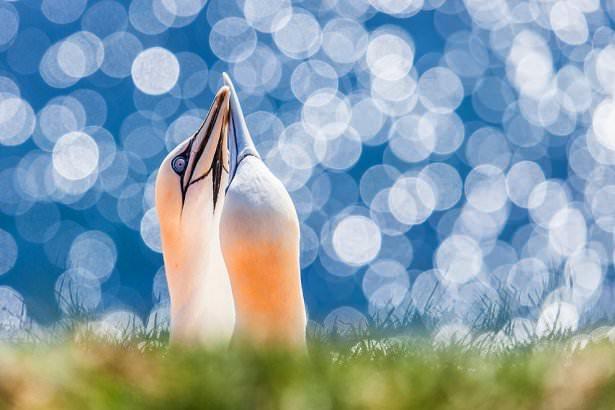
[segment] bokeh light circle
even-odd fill
[[[8,232],[0,228],[0,249],[2,249],[2,253],[0,255],[0,276],[10,271],[14,266],[17,260],[18,254],[18,247],[16,242],[12,235]]]
[[[54,146],[53,153],[53,164],[54,168],[61,176],[70,180],[76,180],[83,179],[87,177],[97,170],[99,161],[99,152],[97,144],[88,134],[81,132],[71,132],[61,137]]]
[[[132,64],[131,71],[132,78],[137,88],[146,94],[155,95],[160,95],[169,92],[175,85],[179,77],[180,68],[179,63],[175,55],[166,49],[161,47],[153,47],[143,51],[137,55]]]
[[[363,216],[355,215],[344,217],[336,226],[333,233],[332,243],[336,253],[342,261],[351,265],[359,266],[367,263],[374,259],[380,250],[381,242],[381,235],[380,230],[376,224],[371,220]]]
[[[249,26],[245,20],[237,17],[230,17],[219,21],[213,26],[209,38],[209,43],[214,54],[224,61],[234,63],[242,61],[249,57],[255,50],[257,43],[257,38],[256,33],[253,28]]]

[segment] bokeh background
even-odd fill
[[[168,317],[168,302],[153,195],[157,168],[167,152],[197,129],[226,70],[234,81],[259,152],[293,197],[301,223],[301,260],[304,291],[312,327],[345,331],[375,320],[423,329],[444,341],[475,330],[518,341],[559,331],[575,331],[613,323],[615,312],[613,264],[615,220],[615,1],[587,0],[136,0],[131,2],[74,0],[0,1],[0,326],[4,338],[25,328],[51,329],[76,310],[90,314],[100,328],[114,331],[130,323],[150,327]]]

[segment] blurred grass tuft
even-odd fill
[[[200,408],[223,409],[469,409],[611,409],[615,407],[615,346],[604,340],[552,338],[520,347],[487,351],[481,344],[463,343],[435,346],[426,339],[359,336],[328,343],[312,338],[308,355],[276,348],[260,349],[237,345],[229,349],[210,349],[168,346],[166,334],[133,334],[120,339],[103,339],[82,329],[78,336],[53,343],[5,343],[0,348],[0,408],[52,409],[185,409]]]
[[[499,410],[536,409],[615,409],[615,331],[609,326],[587,329],[590,333],[573,335],[557,327],[540,338],[528,329],[510,327],[508,321],[496,316],[495,310],[486,309],[482,319],[495,328],[484,327],[482,334],[452,332],[443,338],[434,337],[414,312],[394,312],[377,317],[357,327],[343,321],[327,328],[313,324],[308,328],[309,353],[289,351],[273,346],[265,349],[234,343],[231,348],[209,349],[168,345],[168,324],[163,318],[148,327],[132,321],[122,321],[118,324],[103,322],[68,300],[72,314],[48,330],[27,323],[18,331],[6,329],[0,343],[0,408],[37,409],[305,409],[495,409]]]

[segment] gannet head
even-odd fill
[[[180,309],[202,296],[194,294],[203,291],[194,289],[200,287],[205,273],[213,270],[212,263],[220,252],[218,234],[220,216],[222,211],[228,176],[229,160],[227,146],[230,89],[223,86],[217,93],[204,122],[194,134],[171,151],[160,166],[156,183],[156,207],[160,223],[162,246],[171,300],[172,316],[174,310]]]

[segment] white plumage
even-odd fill
[[[283,185],[269,170],[261,159],[250,136],[238,98],[230,79],[224,74],[225,85],[218,93],[202,127],[193,137],[178,146],[162,163],[157,180],[156,204],[160,220],[164,257],[171,299],[171,335],[173,340],[194,341],[210,343],[227,343],[231,336],[253,343],[279,343],[292,346],[303,346],[305,342],[306,315],[301,285],[299,258],[299,223],[292,200]]]

